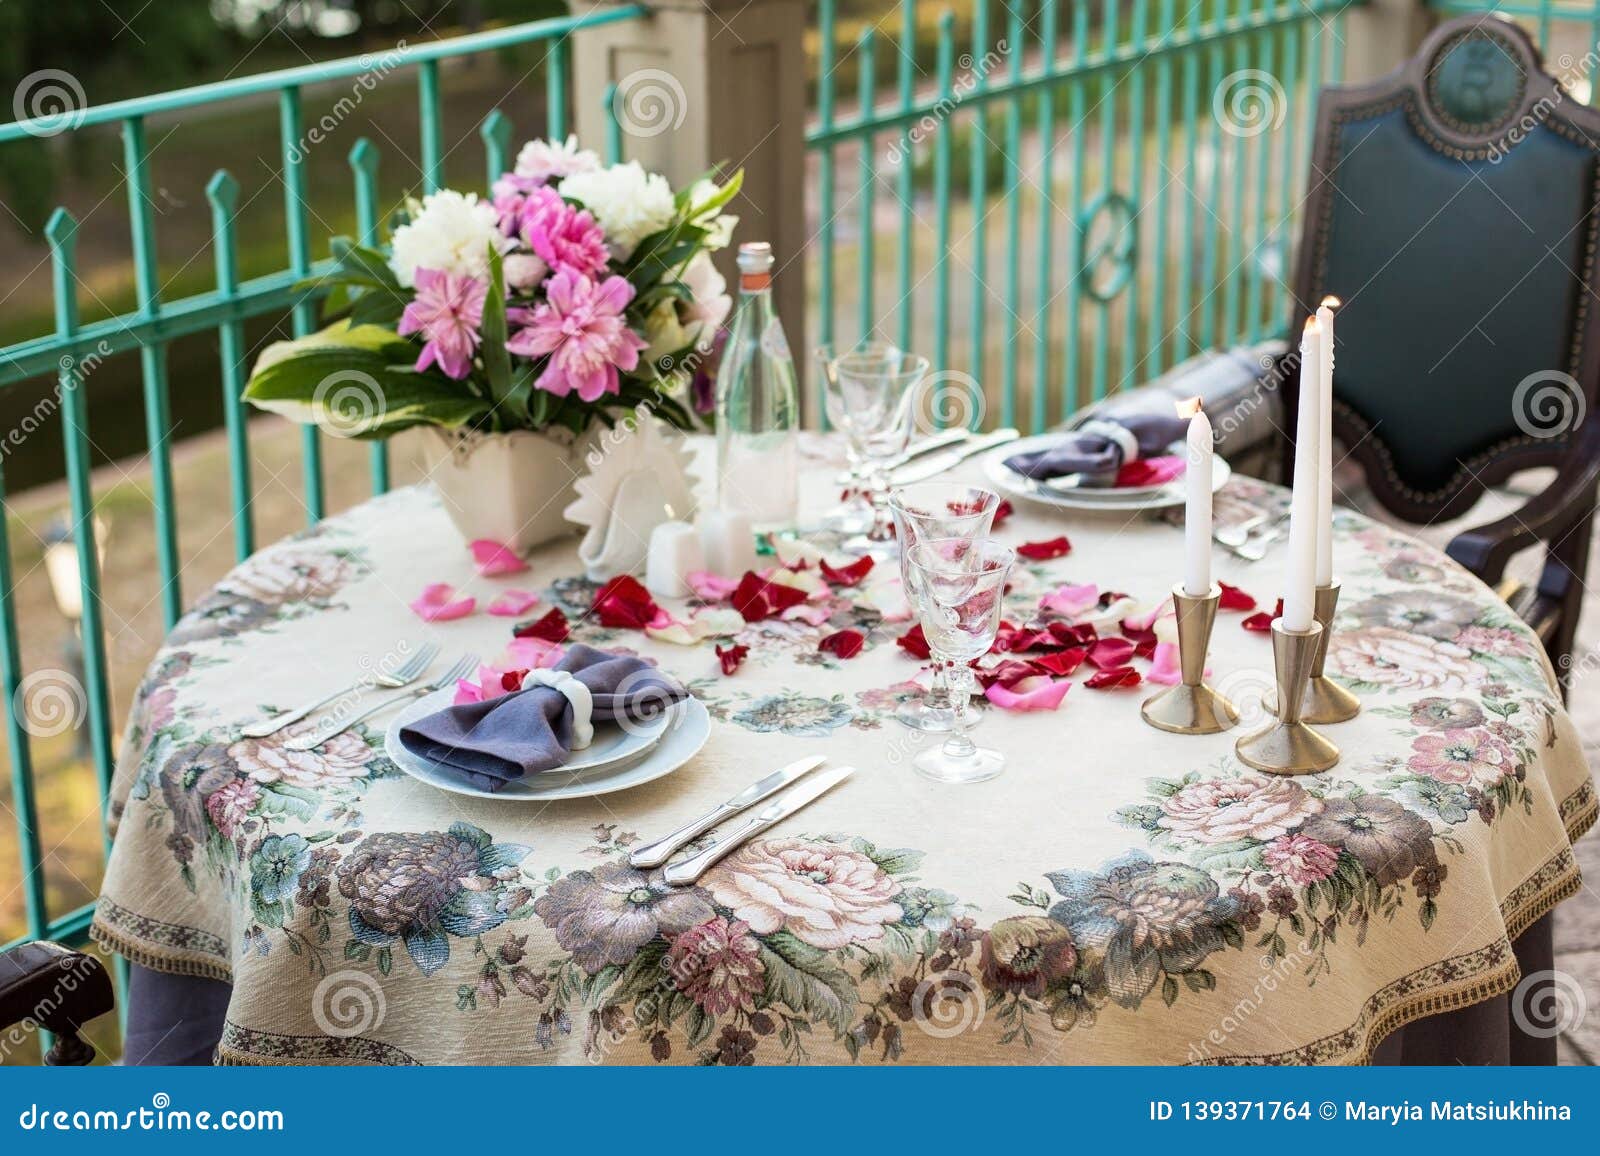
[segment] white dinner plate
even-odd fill
[[[995,449],[982,458],[984,474],[994,486],[1008,495],[1065,509],[1131,511],[1160,509],[1184,503],[1185,483],[1182,477],[1157,486],[1112,488],[1108,487],[1059,487],[1023,476],[1004,465],[1006,459],[1017,454],[1040,450],[1060,438],[1059,434],[1046,434],[1021,439]],[[1214,460],[1213,491],[1221,489],[1231,476],[1231,467],[1218,455]]]
[[[710,734],[710,718],[701,702],[691,697],[672,705],[651,723],[626,730],[612,723],[596,724],[594,741],[588,749],[576,753],[563,768],[526,777],[493,792],[470,785],[449,770],[409,752],[398,742],[401,727],[450,705],[455,691],[448,687],[408,706],[393,719],[385,734],[386,755],[408,775],[443,790],[472,797],[501,800],[544,801],[602,795],[641,785],[673,772],[698,753]]]

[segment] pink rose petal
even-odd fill
[[[490,615],[509,617],[521,616],[532,610],[539,602],[539,595],[520,590],[510,589],[503,592],[485,608]]]
[[[455,588],[446,583],[432,583],[425,587],[416,600],[409,604],[414,613],[426,621],[448,621],[464,617],[472,613],[476,606],[476,600],[470,596],[457,599]]]
[[[831,617],[832,612],[830,608],[826,606],[808,602],[790,607],[782,612],[781,618],[785,620],[798,620],[814,627],[819,627],[827,623]]]
[[[985,689],[985,696],[991,703],[1003,709],[1022,712],[1054,710],[1059,707],[1071,685],[1069,680],[1041,676],[1022,680],[1008,687],[996,681]]]
[[[1100,596],[1098,587],[1094,584],[1067,584],[1044,596],[1039,603],[1042,612],[1066,618],[1073,618],[1097,606]]]
[[[565,656],[565,648],[558,644],[533,636],[525,636],[512,639],[505,651],[511,669],[551,669]]]
[[[706,601],[721,601],[729,598],[738,587],[738,581],[720,576],[708,571],[693,571],[685,574],[685,580],[696,596]]]
[[[487,578],[523,572],[529,569],[528,564],[507,545],[490,539],[479,539],[469,543],[478,573]]]

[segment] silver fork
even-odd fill
[[[329,702],[346,694],[373,687],[392,689],[404,688],[421,676],[439,654],[439,646],[429,642],[392,672],[379,672],[368,678],[358,679],[345,686],[293,709],[242,728],[239,734],[249,738],[264,738],[305,717]]]
[[[1288,524],[1286,520],[1255,536],[1239,547],[1227,547],[1236,556],[1245,561],[1254,562],[1264,559],[1270,545],[1286,536],[1288,532]]]
[[[299,751],[311,750],[368,718],[399,704],[436,692],[454,683],[476,669],[478,662],[477,655],[465,655],[459,659],[442,675],[430,683],[387,698],[350,718],[336,719],[308,735],[295,738],[283,744],[287,749]]]
[[[1214,533],[1214,540],[1225,547],[1236,548],[1243,546],[1248,542],[1251,534],[1277,516],[1271,512],[1262,512],[1235,525],[1219,527]]]

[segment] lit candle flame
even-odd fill
[[[1187,399],[1181,400],[1175,403],[1175,408],[1179,417],[1186,419],[1191,418],[1202,410],[1203,406],[1202,398],[1198,395]]]
[[[1320,334],[1320,325],[1315,315],[1308,317],[1304,327],[1304,331],[1307,335]]]
[[[1342,307],[1342,303],[1341,299],[1333,295],[1327,295],[1321,302],[1319,306],[1331,309],[1338,309]]]

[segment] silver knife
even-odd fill
[[[814,755],[797,760],[778,770],[767,775],[706,813],[658,840],[635,848],[630,854],[628,863],[635,868],[650,869],[662,865],[681,847],[730,817],[770,796],[822,764],[826,759],[826,755]]]
[[[933,478],[953,468],[968,458],[1017,439],[1021,435],[1015,428],[1006,428],[975,438],[956,448],[940,454],[926,461],[896,471],[891,478],[891,485],[902,486]]]
[[[670,886],[686,886],[694,883],[713,865],[753,836],[796,812],[850,776],[855,770],[850,767],[841,767],[816,775],[768,805],[746,822],[695,855],[666,867],[663,872],[663,880]]]
[[[890,458],[884,463],[882,468],[892,471],[922,456],[964,441],[972,436],[971,431],[963,428],[954,428],[931,435],[909,446],[905,451]],[[854,472],[848,470],[835,475],[835,484],[846,485],[858,479]]]

